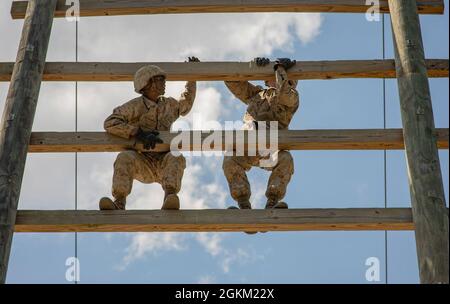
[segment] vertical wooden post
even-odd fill
[[[50,36],[56,4],[57,0],[31,0],[28,5],[15,65],[10,84],[0,127],[0,283],[5,283],[8,264],[22,180],[28,148],[41,82]]]
[[[410,191],[415,229],[416,242],[421,283],[449,283],[449,235],[448,218],[436,139],[433,134],[435,128],[422,39],[416,1],[406,0],[389,0],[389,7],[391,16],[394,41],[396,66],[406,153],[409,177]]]

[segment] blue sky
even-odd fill
[[[381,283],[386,283],[385,262],[385,232],[278,232],[250,236],[242,233],[202,234],[135,234],[131,233],[79,234],[77,246],[81,270],[81,283],[365,283],[366,258],[378,257],[382,265]],[[382,58],[382,22],[367,22],[363,14],[325,14],[312,16],[285,14],[252,14],[247,23],[242,15],[157,16],[86,18],[79,23],[79,61],[181,61],[189,54],[197,55],[203,60],[248,60],[255,56],[290,57],[298,60],[377,59]],[[327,208],[384,207],[383,151],[293,151],[296,171],[285,199],[294,208]],[[342,129],[383,128],[382,80],[361,79],[300,81],[299,86],[301,105],[292,122],[290,129]],[[66,234],[15,234],[7,279],[7,283],[65,283],[66,259],[74,255],[74,233]],[[74,154],[29,154],[19,207],[23,209],[74,209]],[[221,168],[221,158],[201,159],[190,157],[180,193],[182,208],[223,208],[232,204]],[[101,131],[103,120],[114,107],[134,97],[131,83],[79,83],[78,130]],[[43,83],[34,127],[35,131],[74,131],[74,83]],[[78,206],[82,209],[95,209],[99,196],[109,195],[114,153],[78,154]],[[387,232],[388,283],[418,283],[418,276],[414,232]],[[222,82],[199,83],[200,91],[193,112],[200,113],[205,119],[240,120],[246,108],[228,93]],[[387,151],[387,207],[409,207],[410,203],[404,151]],[[420,16],[427,58],[448,58],[448,7],[444,16]],[[75,24],[56,19],[48,55],[48,61],[74,61]],[[448,128],[449,87],[446,79],[430,79],[436,127]],[[8,28],[6,39],[10,42],[0,49],[0,61],[14,61],[22,21],[11,21],[9,15],[9,3],[0,6],[0,25]],[[147,186],[136,182],[129,203],[131,209],[160,208],[163,190],[157,185]],[[396,79],[386,81],[386,124],[388,128],[401,128]],[[255,167],[249,174],[253,192],[252,202],[259,207],[263,205],[268,173]],[[448,150],[439,153],[448,205]],[[393,58],[389,19],[386,15],[386,58]],[[3,109],[8,83],[0,83],[0,108]],[[181,91],[182,82],[168,87],[168,94],[176,97]],[[167,33],[154,29],[163,25]],[[233,45],[228,44],[234,39],[240,41]]]

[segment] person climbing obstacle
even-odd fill
[[[196,81],[187,81],[184,91],[179,99],[162,96],[165,92],[166,74],[160,67],[148,65],[139,69],[134,76],[134,90],[141,95],[114,109],[112,114],[104,121],[104,128],[109,133],[126,139],[135,138],[137,144],[143,144],[144,150],[154,149],[156,144],[164,142],[159,138],[159,131],[170,131],[171,125],[181,116],[187,115],[192,108],[196,93]],[[169,152],[138,151],[136,148],[119,153],[114,164],[114,171],[112,185],[112,194],[114,200],[107,197],[101,198],[99,204],[100,210],[125,210],[126,198],[131,192],[134,179],[144,183],[160,183],[165,193],[162,210],[177,210],[181,207],[178,195],[186,163],[183,155],[175,156]],[[197,57],[189,57],[188,62],[199,62]]]
[[[264,83],[268,88],[264,89],[260,86],[256,86],[246,81],[226,81],[225,84],[235,97],[239,99],[247,105],[247,110],[244,117],[244,130],[255,130],[264,126],[269,127],[271,121],[278,121],[278,129],[286,130],[299,106],[299,95],[296,89],[297,81],[288,79],[286,71],[297,63],[287,58],[280,58],[274,63],[275,79]],[[254,156],[225,156],[223,162],[223,170],[229,185],[231,196],[237,203],[240,209],[251,209],[251,204],[249,200],[251,195],[251,188],[246,173],[254,166],[261,167],[261,160],[267,157],[258,153]],[[290,152],[283,150],[276,152],[277,162],[272,166],[263,168],[271,171],[266,192],[267,201],[265,207],[267,209],[275,208],[286,209],[288,205],[281,201],[285,195],[288,184],[294,172],[294,163]],[[270,59],[258,57],[253,60],[257,66],[262,67],[270,63]]]

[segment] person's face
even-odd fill
[[[151,79],[146,87],[142,91],[144,95],[152,100],[156,101],[159,96],[164,95],[165,91],[165,77],[163,76],[156,76]]]
[[[166,81],[164,76],[155,76],[157,77],[153,77],[152,80],[154,85],[154,89],[159,95],[157,96],[164,95],[166,87]]]

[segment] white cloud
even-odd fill
[[[222,129],[220,122],[229,112],[223,106],[222,95],[216,88],[199,85],[199,86],[195,102],[191,111],[187,116],[181,118],[173,125],[173,129],[186,129],[182,127],[188,124],[190,129],[196,130],[217,129]]]
[[[80,60],[119,61],[139,60],[146,61],[180,61],[191,55],[199,56],[201,60],[220,60],[227,59],[248,60],[256,56],[270,55],[276,50],[281,50],[287,52],[293,52],[293,43],[297,38],[303,43],[308,43],[319,34],[322,18],[320,14],[260,13],[262,14],[205,14],[183,15],[166,15],[96,18],[90,18],[82,19],[80,23]],[[122,42],[117,44],[117,37],[122,37]]]
[[[228,55],[235,56],[241,59],[250,59],[258,55],[268,55],[272,54],[274,50],[282,50],[286,52],[293,52],[293,44],[296,34],[302,43],[307,43],[318,35],[321,22],[321,14],[278,14],[268,13],[266,14],[256,14],[245,16],[240,16],[241,20],[224,25],[222,29],[229,34],[225,36],[228,43],[231,47],[224,57]],[[291,27],[295,27],[295,34],[292,31]]]
[[[263,255],[252,253],[247,249],[240,247],[230,249],[223,246],[223,242],[226,235],[217,233],[197,233],[195,237],[199,244],[203,247],[205,251],[218,261],[219,266],[224,273],[229,273],[231,269],[232,265],[236,264],[243,265],[254,262],[260,261],[264,259]]]
[[[241,264],[241,265],[246,263],[254,259],[248,252],[241,248],[236,248],[238,249],[233,252],[227,252],[227,253],[224,257],[221,262],[221,266],[224,273],[229,273],[231,268],[231,265],[235,263]]]
[[[207,233],[203,232],[201,233],[197,233],[196,236],[197,241],[204,247],[207,252],[213,256],[216,256],[223,252],[223,248],[221,246],[222,237],[219,234],[215,233]]]
[[[126,255],[124,258],[124,264],[117,269],[123,270],[128,264],[136,259],[144,257],[147,254],[155,254],[161,251],[166,251],[173,250],[180,251],[185,249],[182,239],[182,235],[175,233],[169,232],[164,233],[138,233],[132,237],[130,246],[126,250]]]
[[[224,250],[221,244],[223,236],[217,233],[200,233],[192,234],[168,233],[145,233],[131,236],[131,243],[126,250],[127,253],[122,264],[119,268],[122,269],[132,262],[140,259],[144,257],[148,254],[154,254],[160,251],[171,250],[179,250],[184,247],[187,239],[192,238],[198,242],[212,257],[219,257],[223,253],[228,255],[228,251]],[[187,159],[187,169],[185,171],[182,184],[182,188],[179,194],[181,207],[183,209],[199,209],[224,208],[228,193],[218,181],[214,179],[207,180],[202,176],[215,176],[217,172],[210,171],[205,159],[196,159],[191,157]],[[163,198],[163,191],[159,185],[145,185],[135,182],[133,193],[130,195],[128,209],[158,209],[161,207]],[[198,191],[203,188],[206,191]],[[166,238],[166,234],[171,236]]]
[[[320,34],[320,30],[323,20],[322,15],[318,14],[314,14],[309,18],[297,18],[294,25],[296,34],[297,36],[304,45],[312,41],[316,37]]]
[[[211,275],[205,275],[201,276],[198,280],[198,284],[214,284],[216,281],[215,277]]]
[[[236,60],[249,60],[257,56],[270,56],[276,51],[287,53],[293,52],[294,42],[309,43],[320,33],[322,18],[320,14],[296,14],[269,13],[265,14],[211,14],[139,16],[96,18],[82,18],[79,24],[79,61],[183,61],[187,56],[196,55],[203,61]],[[187,238],[192,238],[200,244],[208,254],[217,259],[222,270],[228,273],[233,264],[252,260],[256,257],[242,248],[226,249],[222,243],[227,234],[207,233],[190,234],[166,233],[139,233],[132,236],[120,269],[124,269],[131,263],[146,256],[163,251],[180,251],[188,248]],[[56,155],[30,157],[22,191],[23,205],[38,208],[62,209],[60,201],[72,203],[67,197],[72,197],[74,177],[73,155],[66,155],[64,164],[55,165]],[[180,194],[182,209],[225,208],[230,197],[224,181],[221,165],[221,158],[189,158]],[[102,131],[104,119],[111,113],[113,108],[136,96],[130,83],[79,83],[78,122],[79,131]],[[44,84],[42,89],[33,130],[60,131],[74,130],[74,87],[72,83]],[[110,193],[115,153],[81,153],[79,157],[79,209],[97,209],[98,199]],[[243,111],[244,106],[238,102],[225,100],[216,86],[210,83],[199,83],[198,95],[192,111],[186,118],[191,124],[196,113],[203,121],[222,121],[231,114]],[[55,19],[47,59],[49,61],[74,60],[75,24]],[[0,28],[4,29],[0,60],[14,62],[23,21],[12,21],[9,15],[10,1],[0,1]],[[128,209],[160,209],[164,193],[159,185],[145,185],[135,182],[128,203]],[[178,97],[184,86],[183,82],[168,83],[167,95]],[[262,201],[265,184],[254,184],[252,202]],[[0,109],[2,109],[6,95],[7,85],[1,84]],[[198,282],[208,282],[214,279],[205,275]],[[244,113],[240,113],[233,120],[240,119]],[[49,174],[55,177],[49,180]],[[46,172],[46,179],[41,177]]]

